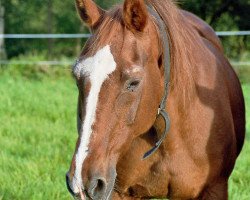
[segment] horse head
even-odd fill
[[[94,199],[109,199],[114,188],[116,176],[117,176],[116,167],[119,161],[129,148],[134,139],[145,133],[154,125],[161,100],[164,94],[164,74],[161,42],[157,28],[143,0],[126,0],[122,6],[115,7],[109,11],[104,11],[91,0],[76,0],[76,6],[80,17],[88,26],[91,29],[92,35],[85,45],[78,60],[73,68],[73,74],[76,80],[79,92],[78,105],[78,139],[69,172],[67,174],[67,181],[68,187],[73,196],[82,198],[85,196]]]

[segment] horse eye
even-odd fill
[[[127,90],[133,92],[134,92],[139,85],[140,84],[140,80],[132,80],[134,81],[129,82],[126,87]]]

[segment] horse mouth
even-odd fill
[[[72,197],[73,195],[74,200],[111,200],[113,189],[112,187],[107,193],[105,196],[100,199],[98,198],[99,199],[95,198],[91,198],[86,191],[84,191],[78,194],[72,194],[71,192]]]

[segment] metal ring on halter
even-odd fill
[[[154,147],[145,153],[143,157],[143,160],[146,159],[156,151],[160,146],[164,140],[165,139],[170,127],[170,121],[168,113],[164,110],[160,110],[159,116],[161,115],[163,118],[165,122],[165,128],[164,132],[161,137],[159,141],[156,142]]]

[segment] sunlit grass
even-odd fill
[[[31,81],[17,77],[12,79],[10,76],[2,76],[0,80],[0,143],[0,199],[12,200],[29,199],[71,199],[66,190],[64,177],[69,165],[76,139],[75,120],[76,94],[76,89],[71,79],[65,77],[55,80],[44,79],[40,81]]]

